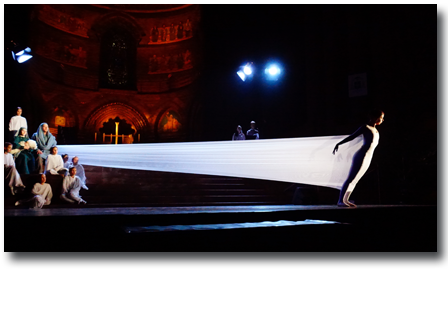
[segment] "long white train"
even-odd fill
[[[346,144],[340,146],[336,155],[331,154],[336,144],[347,136],[316,137],[238,141],[195,142],[107,145],[62,145],[57,147],[60,154],[67,154],[71,157],[78,156],[81,164],[106,167],[143,170],[212,175],[272,180],[322,186],[340,189],[348,175],[351,165],[353,156],[362,145],[362,136]]]

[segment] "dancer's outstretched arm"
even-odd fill
[[[347,142],[351,141],[357,137],[362,134],[365,128],[365,125],[364,125],[360,127],[355,131],[355,132],[346,138],[341,141],[337,144],[336,145],[333,151],[333,154],[335,154],[338,150],[339,145],[341,145]]]

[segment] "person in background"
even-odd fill
[[[86,204],[87,202],[80,197],[79,192],[82,185],[82,183],[78,176],[76,176],[76,167],[69,167],[69,174],[65,177],[63,181],[62,192],[60,198],[65,201],[71,203],[79,202],[77,204]]]
[[[255,121],[251,121],[251,128],[247,131],[246,136],[246,140],[256,140],[260,139],[259,136],[259,132],[257,128],[256,129],[256,125]]]
[[[239,124],[237,127],[237,132],[234,133],[232,137],[232,141],[241,140],[246,140],[246,138],[242,130],[242,128]]]
[[[179,22],[179,23],[177,31],[177,37],[178,39],[182,39],[183,37],[183,26],[182,22]]]
[[[25,203],[32,202],[32,207],[30,208],[37,209],[41,209],[45,205],[49,205],[53,196],[51,186],[46,183],[46,178],[45,174],[40,174],[40,183],[36,183],[33,187],[31,192],[33,195],[32,197],[24,200],[20,200],[15,203],[16,207]]]
[[[67,168],[64,168],[64,163],[61,156],[57,154],[58,150],[56,146],[55,146],[51,148],[51,153],[47,158],[45,168],[45,173],[50,173],[53,175],[58,175],[65,176],[67,172]]]
[[[155,43],[158,41],[159,33],[158,29],[155,25],[151,31],[151,40],[154,44]]]
[[[14,140],[14,138],[18,130],[22,127],[26,129],[28,128],[26,118],[22,117],[22,109],[21,107],[17,107],[16,115],[14,116],[10,119],[9,128],[9,133],[10,131],[9,137],[9,139],[12,143]]]
[[[67,169],[70,167],[71,163],[70,161],[69,163],[69,158],[68,154],[63,154],[62,157],[64,164],[64,168],[68,168]]]
[[[4,168],[5,184],[8,185],[11,191],[12,195],[15,195],[16,188],[25,188],[22,182],[20,175],[15,166],[15,163],[11,153],[12,148],[12,144],[8,142],[5,142],[4,147]]]
[[[189,19],[188,18],[185,24],[185,33],[186,37],[190,37],[192,34],[192,27],[191,23]]]
[[[166,27],[163,23],[160,33],[161,37],[161,42],[166,42]]]
[[[176,33],[175,27],[173,22],[170,27],[169,33],[170,37],[169,36],[170,41],[172,41],[176,39],[176,36],[175,31]]]
[[[82,165],[80,164],[79,163],[79,158],[76,156],[72,158],[72,162],[70,165],[70,167],[75,167],[76,169],[76,176],[78,176],[81,181],[82,185],[81,187],[86,190],[88,190],[88,188],[86,185],[86,178],[84,169]]]
[[[55,137],[50,133],[48,123],[41,123],[36,133],[33,134],[31,138],[32,140],[36,141],[39,152],[38,150],[39,157],[36,161],[37,167],[39,173],[43,173],[45,168],[45,161],[50,153],[50,149],[55,146],[56,146],[57,142]]]

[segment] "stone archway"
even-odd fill
[[[145,134],[148,128],[148,124],[146,119],[143,114],[142,114],[133,108],[125,104],[117,102],[113,102],[102,106],[94,110],[85,121],[84,129],[88,132],[92,133],[99,133],[100,128],[102,128],[104,123],[106,123],[111,119],[119,118],[128,122],[132,127],[136,131],[135,134]],[[136,140],[139,138],[137,136]]]

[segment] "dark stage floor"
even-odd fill
[[[276,205],[270,206],[204,206],[174,207],[58,208],[37,210],[19,209],[5,209],[5,251],[27,252],[98,251],[187,251],[194,252],[221,251],[247,251],[358,252],[437,252],[437,206],[381,205],[367,205],[356,208],[339,208],[335,206],[320,206]]]
[[[39,210],[27,209],[5,209],[5,216],[22,216],[26,217],[43,216],[90,216],[99,215],[103,216],[112,215],[164,215],[187,214],[201,214],[208,213],[212,214],[223,213],[239,213],[293,211],[337,210],[350,211],[365,209],[405,208],[424,207],[428,206],[404,205],[361,205],[356,208],[342,208],[335,205],[310,205],[306,206],[300,205],[282,205],[248,206],[244,205],[238,206],[184,206],[162,207],[128,207],[106,208],[89,208],[82,206],[66,208],[61,207],[57,208],[44,208]]]

